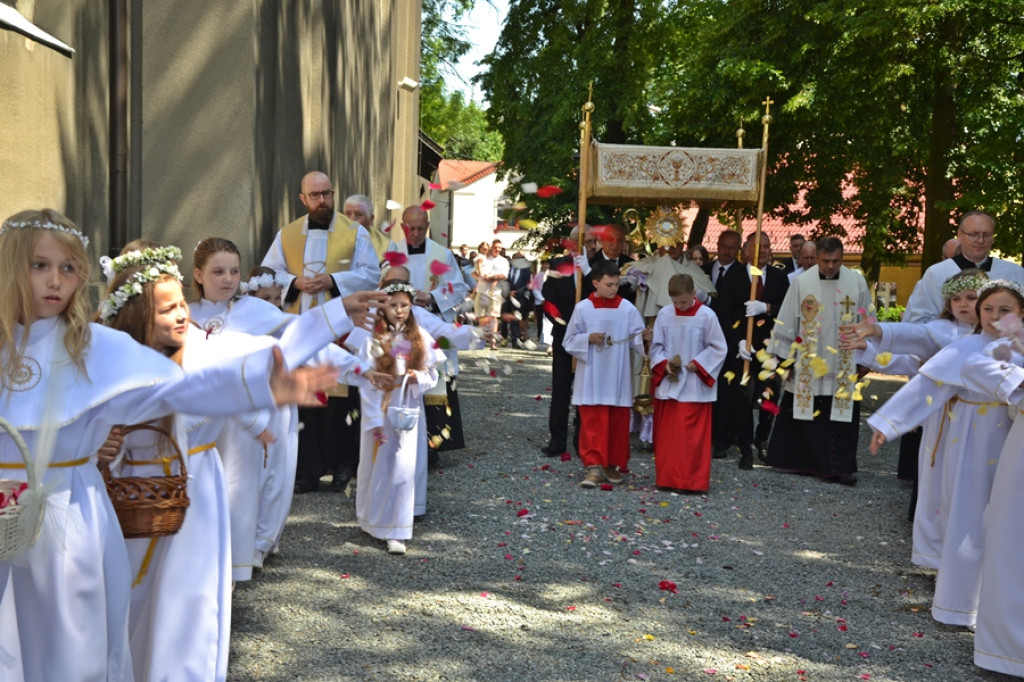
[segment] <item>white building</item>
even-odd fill
[[[435,185],[441,188],[431,191],[431,199],[436,205],[430,210],[431,222],[431,238],[450,247],[457,253],[462,244],[467,245],[469,251],[475,251],[481,242],[491,243],[494,239],[500,239],[508,250],[514,241],[526,233],[515,224],[510,225],[507,221],[510,203],[504,195],[508,185],[507,180],[499,180],[496,173],[497,163],[445,159],[439,163]]]

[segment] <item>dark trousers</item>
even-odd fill
[[[358,392],[350,388],[348,398],[330,397],[326,406],[321,408],[298,408],[299,419],[303,426],[299,434],[299,448],[296,475],[297,480],[314,482],[327,473],[335,473],[347,470],[349,474],[354,474],[359,458],[359,421],[357,417],[359,406]],[[351,413],[351,423],[346,423]]]
[[[568,430],[569,412],[573,379],[572,358],[563,348],[564,328],[554,335],[552,351],[552,373],[551,404],[549,410],[549,423],[550,439],[548,444],[550,448],[563,452],[568,450]]]

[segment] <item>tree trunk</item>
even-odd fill
[[[955,97],[955,85],[947,68],[940,61],[933,75],[933,101],[932,128],[929,140],[929,152],[925,184],[925,229],[921,269],[922,273],[931,265],[941,260],[942,244],[953,235],[948,209],[938,208],[938,204],[948,205],[955,197],[953,183],[947,176],[948,155],[956,142],[956,125],[957,111]],[[947,26],[943,32],[946,36],[947,44],[955,40],[955,28]]]

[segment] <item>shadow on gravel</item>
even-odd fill
[[[539,354],[503,352],[494,367],[502,381],[487,376],[474,360],[465,361],[460,387],[468,449],[442,455],[442,466],[431,474],[429,511],[404,557],[390,556],[355,524],[353,500],[330,492],[297,496],[281,552],[235,593],[231,680],[695,680],[715,675],[728,680],[1000,680],[971,665],[972,634],[935,625],[929,613],[934,574],[910,565],[909,487],[894,480],[895,450],[890,446],[877,458],[862,454],[859,486],[846,488],[757,466],[753,471],[737,470],[737,456],[714,462],[711,491],[705,495],[675,495],[654,490],[652,455],[635,450],[628,479],[613,491],[579,489],[579,462],[542,457],[538,449],[546,440],[548,362]],[[865,392],[883,399],[897,383],[877,381]]]

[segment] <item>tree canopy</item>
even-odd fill
[[[865,227],[864,258],[868,271],[921,249],[916,227],[925,220],[925,264],[936,261],[941,243],[952,234],[954,218],[969,208],[984,208],[997,218],[997,249],[1019,256],[1024,235],[1024,69],[1024,0],[798,0],[787,2],[775,0],[513,0],[498,48],[488,57],[479,83],[492,105],[487,115],[506,140],[505,171],[573,190],[581,104],[587,99],[587,83],[594,82],[594,132],[601,141],[664,145],[731,147],[741,119],[747,132],[746,147],[760,145],[762,102],[769,95],[774,101],[765,209],[798,226],[817,220],[819,233],[840,233],[834,215],[852,216]],[[532,206],[555,220],[564,219],[571,197],[561,205]],[[802,196],[804,209],[790,210]]]
[[[445,158],[491,161],[501,161],[503,149],[501,136],[489,127],[485,111],[474,101],[467,102],[462,91],[449,92],[443,76],[454,71],[454,64],[470,50],[465,28],[459,23],[473,7],[475,0],[423,0],[420,81],[420,128],[445,149]]]

